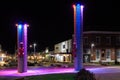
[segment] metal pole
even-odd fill
[[[34,48],[34,56],[36,52],[35,46],[36,48],[36,43],[33,44]]]
[[[34,48],[34,63],[36,60],[36,51],[35,46],[36,48],[36,43],[33,44]]]

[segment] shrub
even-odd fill
[[[75,80],[96,80],[95,75],[89,71],[85,69],[81,69],[77,74],[75,77]]]

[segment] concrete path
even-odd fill
[[[24,73],[18,73],[16,69],[6,69],[0,70],[0,80],[14,80],[15,78],[28,76],[37,75],[53,74],[60,73],[76,73],[78,72],[73,69],[75,68],[68,68],[54,67],[44,68],[35,67],[28,69],[28,71]],[[94,73],[97,79],[98,80],[120,80],[120,66],[114,66],[110,67],[104,66],[106,67],[86,67],[86,69]]]

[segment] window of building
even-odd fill
[[[100,44],[100,37],[96,37],[96,44]]]
[[[63,48],[65,48],[65,45],[63,45]]]
[[[111,37],[106,37],[106,44],[111,44]]]
[[[91,53],[91,49],[83,49],[83,53],[86,54],[90,54]]]
[[[58,47],[55,48],[58,49]]]
[[[120,36],[117,36],[116,39],[116,44],[118,45],[119,44],[120,46]]]
[[[64,55],[63,60],[65,63],[65,59],[66,59]]]
[[[101,57],[105,57],[105,55],[106,54],[102,53]]]
[[[105,55],[105,49],[102,49],[101,53],[101,57],[103,57],[104,59]]]
[[[0,61],[2,61],[2,57],[0,57]]]
[[[117,52],[117,57],[120,58],[120,49],[118,49]]]
[[[100,58],[100,50],[98,49],[96,49],[96,58]]]
[[[111,50],[110,49],[106,49],[106,58],[110,58],[111,52]]]
[[[68,49],[66,49],[66,53],[68,53]]]
[[[83,44],[87,45],[88,43],[88,37],[84,37]]]

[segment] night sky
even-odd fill
[[[113,2],[112,0],[80,0],[82,1],[76,0],[52,0],[39,0],[35,2],[33,1],[35,0],[31,0],[21,2],[23,1],[4,2],[0,2],[0,26],[0,44],[2,45],[2,49],[6,51],[8,51],[8,53],[14,53],[15,48],[17,41],[17,37],[16,33],[17,28],[14,25],[20,21],[28,23],[30,26],[28,29],[28,48],[29,46],[29,45],[35,42],[37,43],[37,51],[40,51],[45,50],[46,47],[48,47],[52,50],[55,44],[65,40],[70,39],[72,38],[73,30],[73,9],[72,5],[77,2],[81,2],[84,6],[84,31],[97,30],[103,30],[107,31],[110,30],[116,31],[120,31],[120,25],[119,18],[120,20],[119,11],[119,7],[117,4],[117,2]]]

